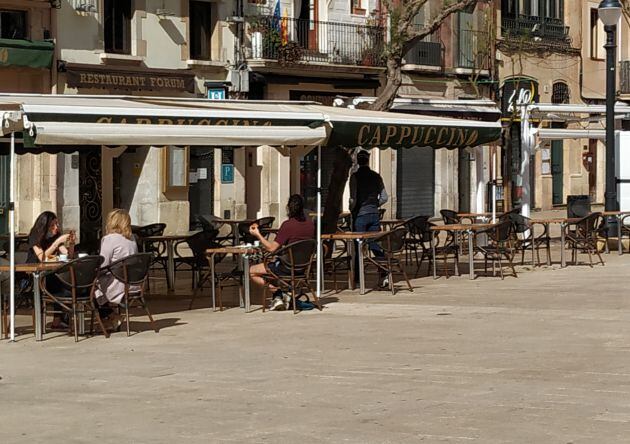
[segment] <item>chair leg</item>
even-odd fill
[[[100,314],[97,307],[93,307],[97,322],[103,333],[106,338],[110,338],[110,334],[105,327],[100,316]]]
[[[155,323],[151,313],[149,309],[143,296],[142,297],[141,295],[139,300],[148,317],[150,321],[150,323],[156,334],[160,331]]]
[[[460,276],[461,276],[459,268],[459,255],[456,251],[455,253],[454,258],[454,267],[455,275],[459,277]]]
[[[262,296],[262,310],[263,314],[266,310],[266,308],[267,294],[268,288],[266,285],[263,287]]]
[[[409,288],[410,292],[413,292],[413,288],[408,278],[408,276],[406,272],[402,266],[402,264],[399,264],[399,268]]]
[[[292,281],[291,284],[291,293],[293,308],[293,313],[296,314],[297,314],[296,302],[296,287],[295,282]]]
[[[500,254],[498,254],[497,257],[497,259],[499,267],[499,271],[501,279],[504,280],[503,268]],[[494,267],[494,260],[493,262],[493,269]]]
[[[125,294],[124,298],[125,304],[125,315],[126,327],[127,335],[129,338],[130,334],[130,328],[129,309],[129,298],[128,294]]]

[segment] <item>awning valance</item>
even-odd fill
[[[501,124],[497,121],[491,122],[385,112],[340,108],[335,107],[309,106],[310,109],[316,109],[324,114],[333,127],[327,145],[352,147],[361,146],[365,148],[377,147],[382,148],[400,148],[423,147],[455,149],[483,145],[497,140],[501,133]]]
[[[54,48],[54,44],[50,41],[36,41],[12,39],[0,39],[0,66],[17,66],[35,68],[50,68],[52,63]]]

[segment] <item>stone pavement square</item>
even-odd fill
[[[424,277],[413,280],[415,291],[371,292],[363,296],[347,291],[327,297],[324,312],[246,314],[237,308],[211,314],[208,298],[198,301],[198,308],[187,311],[190,280],[183,278],[175,295],[158,294],[149,300],[162,329],[156,335],[142,316],[133,325],[143,331],[128,338],[123,331],[108,339],[95,335],[75,344],[72,337],[50,332],[43,343],[36,343],[30,331],[30,314],[19,315],[22,333],[16,343],[0,342],[1,443],[340,443],[627,443],[630,439],[630,303],[629,295],[630,255],[605,254],[606,266],[543,267],[534,271],[519,266],[519,278],[480,277],[472,282],[466,276],[435,280]]]

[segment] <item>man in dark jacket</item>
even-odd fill
[[[357,232],[380,231],[380,226],[379,207],[387,202],[388,196],[384,186],[382,177],[376,172],[370,169],[369,164],[369,151],[361,150],[357,155],[358,170],[350,177],[350,209],[352,214],[353,224],[353,230]],[[370,249],[376,257],[382,256],[383,252],[376,244],[370,243]],[[384,281],[383,275],[381,281],[381,286],[386,286],[388,283]]]

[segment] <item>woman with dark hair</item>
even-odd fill
[[[64,254],[68,254],[66,244],[75,237],[73,233],[65,234],[60,234],[59,222],[55,213],[49,211],[45,211],[38,216],[29,234],[29,248],[28,252],[27,263],[31,263],[44,262],[46,259],[59,253]]]
[[[315,227],[312,220],[306,218],[304,212],[304,201],[301,195],[295,194],[290,196],[287,206],[287,210],[288,220],[282,223],[278,231],[274,240],[267,240],[260,232],[257,225],[253,224],[250,228],[250,234],[257,238],[266,251],[273,253],[281,247],[301,240],[314,239],[315,235]],[[250,275],[253,282],[261,286],[265,286],[265,281],[263,276],[267,274],[264,264],[254,264],[250,269]],[[282,293],[279,289],[269,286],[270,290],[274,292],[274,298],[271,305],[270,310],[283,310],[288,308],[288,297],[285,301]],[[270,266],[281,267],[279,261]]]
[[[32,263],[45,262],[47,258],[60,254],[68,254],[67,246],[70,242],[74,242],[74,233],[64,234],[60,233],[59,221],[55,213],[49,211],[45,211],[38,216],[29,234],[29,248],[27,258],[27,263]],[[52,294],[62,291],[62,284],[53,276],[48,276],[46,283],[47,288]],[[51,327],[53,329],[68,329],[67,323],[63,321],[61,315],[55,315]]]

